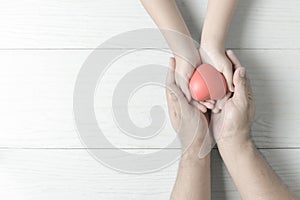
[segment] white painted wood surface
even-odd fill
[[[0,53],[0,59],[6,66],[0,68],[0,89],[7,95],[2,96],[0,106],[3,114],[0,120],[4,123],[0,126],[0,147],[53,148],[78,148],[82,147],[74,127],[73,104],[73,91],[77,75],[83,63],[91,51],[86,50],[3,50]],[[252,133],[257,145],[262,148],[279,148],[291,147],[296,148],[300,147],[300,137],[297,133],[300,121],[300,109],[298,105],[300,98],[299,92],[300,82],[300,64],[299,60],[300,50],[237,50],[237,54],[247,69],[251,78],[255,95],[256,115],[252,128]],[[143,141],[129,138],[118,129],[113,120],[111,109],[112,94],[122,75],[139,66],[152,63],[166,65],[169,54],[157,51],[148,50],[130,54],[121,58],[113,64],[104,76],[96,93],[95,101],[96,113],[99,121],[99,125],[112,143],[121,148],[162,148],[175,137],[174,131],[168,124],[159,136]],[[156,104],[166,109],[165,95],[163,87],[154,86],[142,89],[137,93],[133,103],[128,103],[133,122],[140,126],[145,126],[150,123],[150,108]]]
[[[0,194],[8,199],[30,199],[34,200],[43,199],[104,199],[144,199],[148,200],[156,199],[163,200],[168,199],[170,193],[176,176],[178,162],[160,171],[151,174],[133,175],[120,173],[105,167],[93,159],[85,150],[79,149],[75,150],[61,149],[42,149],[38,150],[30,149],[10,149],[0,151],[1,160],[0,171],[1,178],[0,182],[1,190]],[[286,182],[290,189],[300,195],[300,166],[299,150],[280,150],[270,149],[261,151],[282,179]],[[215,150],[213,154],[212,165],[212,181],[213,199],[239,199],[239,195],[236,190],[219,156]]]
[[[135,29],[151,27],[156,27],[138,0],[91,0],[87,1],[79,0],[74,1],[68,0],[61,1],[59,0],[46,1],[32,0],[24,0],[20,1],[12,0],[2,0],[0,10],[1,44],[0,48],[4,49],[11,48],[94,48],[114,35]],[[228,43],[228,47],[233,48],[299,48],[300,44],[299,34],[300,30],[299,22],[300,2],[296,0],[283,1],[279,0],[241,0],[238,7],[229,36]],[[191,29],[195,38],[201,31],[201,26],[205,12],[206,0],[177,0]]]
[[[33,0],[2,0],[0,8],[0,90],[2,94],[0,100],[0,187],[0,197],[6,199],[106,199],[168,199],[176,174],[177,162],[162,170],[151,174],[137,175],[123,174],[104,167],[90,156],[84,148],[76,132],[73,117],[73,92],[76,78],[82,65],[94,48],[113,36],[124,32],[142,28],[155,28],[154,24],[138,1],[130,0],[125,1],[113,0],[62,0],[47,0],[43,1]],[[230,31],[227,46],[234,49],[243,64],[247,69],[252,81],[255,96],[256,114],[251,133],[256,144],[274,169],[291,189],[300,195],[300,138],[299,134],[300,114],[299,102],[300,98],[300,2],[296,0],[283,1],[275,0],[240,0]],[[110,103],[114,86],[125,72],[137,66],[152,63],[166,65],[169,54],[164,51],[154,50],[142,50],[127,55],[114,62],[104,79],[101,92],[97,90],[95,98],[95,109],[99,123],[103,129],[107,138],[117,147],[132,151],[152,152],[167,145],[176,136],[168,123],[161,134],[149,140],[142,141],[130,138],[118,131],[111,119]],[[149,87],[139,91],[129,104],[129,113],[135,123],[144,126],[150,123],[149,108],[156,104],[166,108],[163,89],[158,87]],[[238,194],[215,149],[212,161],[212,177],[213,199],[240,199]],[[205,0],[177,0],[195,39],[198,39],[207,4]],[[132,44],[125,46],[118,42],[97,50],[113,53],[122,48],[134,48],[140,41],[133,39]],[[162,43],[160,48],[167,48],[166,44]],[[155,40],[149,36],[148,41]]]

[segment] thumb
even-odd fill
[[[247,104],[248,100],[248,92],[246,76],[246,71],[244,67],[238,67],[234,73],[233,79],[233,83],[235,87],[233,98],[236,102],[237,103],[243,103]]]
[[[233,79],[232,81],[233,77],[232,70],[226,68],[223,73],[224,76],[226,80],[228,89],[231,93],[232,92],[234,91],[233,83]]]

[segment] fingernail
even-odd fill
[[[239,72],[240,76],[241,77],[245,77],[246,72],[245,68],[242,67],[240,70],[240,74]]]

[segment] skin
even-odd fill
[[[241,64],[232,51],[227,51],[227,55],[232,62],[235,70],[233,78],[233,82],[235,89],[233,96],[225,103],[224,108],[220,113],[213,113],[211,117],[211,123],[213,123],[213,132],[217,142],[219,151],[222,158],[243,200],[244,199],[261,199],[265,200],[298,199],[284,184],[271,168],[255,146],[249,136],[249,132],[254,115],[253,96],[250,81],[246,75],[245,68],[241,66]]]
[[[227,82],[229,91],[233,92],[234,90],[232,79],[233,71],[231,63],[225,54],[225,45],[227,34],[231,21],[233,14],[237,4],[238,0],[221,0],[223,1],[215,0],[209,0],[208,3],[207,10],[203,26],[200,45],[201,43],[200,50],[201,58],[204,63],[208,63],[214,66],[218,71],[222,72]]]
[[[213,134],[217,142],[220,153],[243,199],[298,199],[282,182],[261,155],[249,137],[249,132],[253,116],[253,97],[250,82],[246,75],[245,70],[231,51],[227,52],[227,58],[225,52],[225,42],[230,22],[238,0],[226,0],[222,1],[210,0],[208,6],[201,39],[200,56],[204,63],[209,63],[216,67],[226,78],[229,90],[235,93],[228,93],[224,99],[217,102],[216,106],[210,106],[215,102],[205,102],[207,105],[192,101],[188,88],[188,81],[194,71],[194,67],[201,63],[199,54],[195,52],[195,48],[190,39],[190,34],[183,20],[174,0],[141,0],[144,6],[164,35],[175,56],[175,60],[171,61],[172,69],[168,76],[167,98],[170,118],[173,126],[181,139],[183,150],[182,158],[180,162],[178,174],[170,199],[210,199],[210,154],[202,159],[198,159],[197,154],[203,142],[204,136],[207,132],[207,117],[196,108],[206,113],[202,106],[212,109],[211,120],[213,124]],[[173,30],[188,37],[176,37],[167,30]],[[233,75],[232,63],[235,70]]]
[[[176,68],[175,80],[182,90],[189,101],[191,98],[188,88],[188,81],[192,74],[194,70],[201,62],[199,53],[194,44],[189,31],[176,4],[175,0],[141,0],[144,7],[162,32],[168,44],[175,56],[176,61],[176,65],[181,66]]]
[[[232,94],[230,92],[234,92],[233,79],[233,69],[232,64],[225,54],[225,45],[227,34],[232,18],[233,14],[239,0],[226,0],[222,1],[214,0],[209,0],[206,14],[202,31],[201,40],[200,44],[201,44],[199,51],[201,56],[202,62],[210,64],[223,74],[226,80],[228,89],[228,93],[223,99],[216,101],[215,105],[213,109],[211,109],[213,113],[218,113],[223,108],[224,104]]]
[[[190,101],[192,100],[188,85],[189,84],[189,80],[193,73],[196,67],[201,64],[200,54],[197,48],[195,47],[194,42],[178,8],[176,4],[175,0],[140,0],[146,10],[152,18],[164,36],[174,55],[176,62],[176,68],[175,81],[186,97]],[[206,112],[208,108],[213,110],[215,101],[209,100],[211,101],[199,102],[193,101],[193,104],[199,108],[202,112]]]
[[[183,152],[179,167],[177,178],[171,195],[171,200],[196,200],[200,199],[207,200],[211,199],[210,176],[210,153],[205,158],[201,159],[198,158],[198,153],[208,129],[207,114],[200,112],[196,106],[190,104],[175,81],[175,76],[176,70],[175,63],[175,59],[170,59],[170,67],[166,82],[167,88],[166,92],[169,114],[172,125],[179,137],[182,145],[182,150]]]
[[[175,56],[177,67],[176,68],[175,81],[181,89],[189,101],[191,101],[191,93],[190,95],[188,84],[195,67],[202,63],[208,63],[214,66],[218,71],[222,72],[227,82],[229,91],[233,92],[234,88],[232,82],[232,67],[231,63],[227,58],[225,54],[225,43],[232,16],[238,0],[226,0],[222,1],[214,0],[209,0],[201,38],[199,53],[194,45],[189,31],[176,4],[175,0],[140,0],[145,8],[162,32]],[[196,102],[192,100],[194,105],[203,112],[205,112],[209,109],[216,113],[220,111],[228,97],[228,96],[216,102],[212,100]]]
[[[219,113],[211,113],[210,123],[212,123],[214,136],[217,142],[220,154],[242,198],[251,200],[255,199],[266,200],[298,199],[284,184],[268,164],[256,148],[249,136],[249,132],[252,122],[254,114],[253,96],[250,81],[247,76],[245,69],[234,55],[232,51],[226,51],[227,55],[234,67],[233,83],[235,88],[234,94],[225,102],[224,109]],[[210,199],[210,154],[202,159],[196,157],[201,146],[208,127],[208,115],[197,111],[196,107],[188,103],[183,94],[175,82],[174,77],[175,63],[171,59],[170,68],[167,79],[167,99],[170,118],[171,122],[183,145],[183,154],[179,165],[179,169],[176,181],[172,192],[171,199]]]

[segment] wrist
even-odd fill
[[[226,33],[225,29],[227,28],[219,24],[216,24],[215,17],[211,15],[210,16],[206,16],[205,19],[203,26],[201,37],[201,46],[214,47],[214,48],[225,49]]]
[[[185,147],[184,149],[183,147],[182,154],[182,160],[187,160],[191,161],[193,160],[197,160],[201,159],[199,157],[200,150],[203,144],[203,139],[197,139],[193,141],[190,145]],[[208,156],[209,158],[209,155]]]
[[[255,149],[255,146],[251,139],[248,135],[248,131],[247,133],[244,133],[239,136],[235,136],[219,139],[217,142],[218,148],[220,153],[222,157],[228,155],[230,156],[231,155],[233,156],[237,154],[240,154],[246,150],[250,149],[254,147]]]
[[[198,155],[200,149],[196,150],[198,151],[187,151],[183,152],[182,156],[181,157],[180,166],[189,167],[195,166],[204,165],[210,164],[210,153],[205,156],[204,158],[200,159]]]
[[[176,66],[185,67],[191,67],[195,68],[199,66],[201,62],[199,61],[201,60],[194,58],[196,59],[191,59],[180,57],[182,56],[177,56],[175,55]]]
[[[225,53],[225,49],[224,45],[220,44],[217,42],[210,42],[206,40],[203,40],[206,42],[201,42],[200,49],[201,50],[205,52],[205,53],[210,55],[213,54],[223,54]]]
[[[219,51],[223,52],[225,49],[225,41],[219,36],[215,34],[210,33],[206,34],[207,33],[203,32],[201,38],[200,47],[209,50]]]

